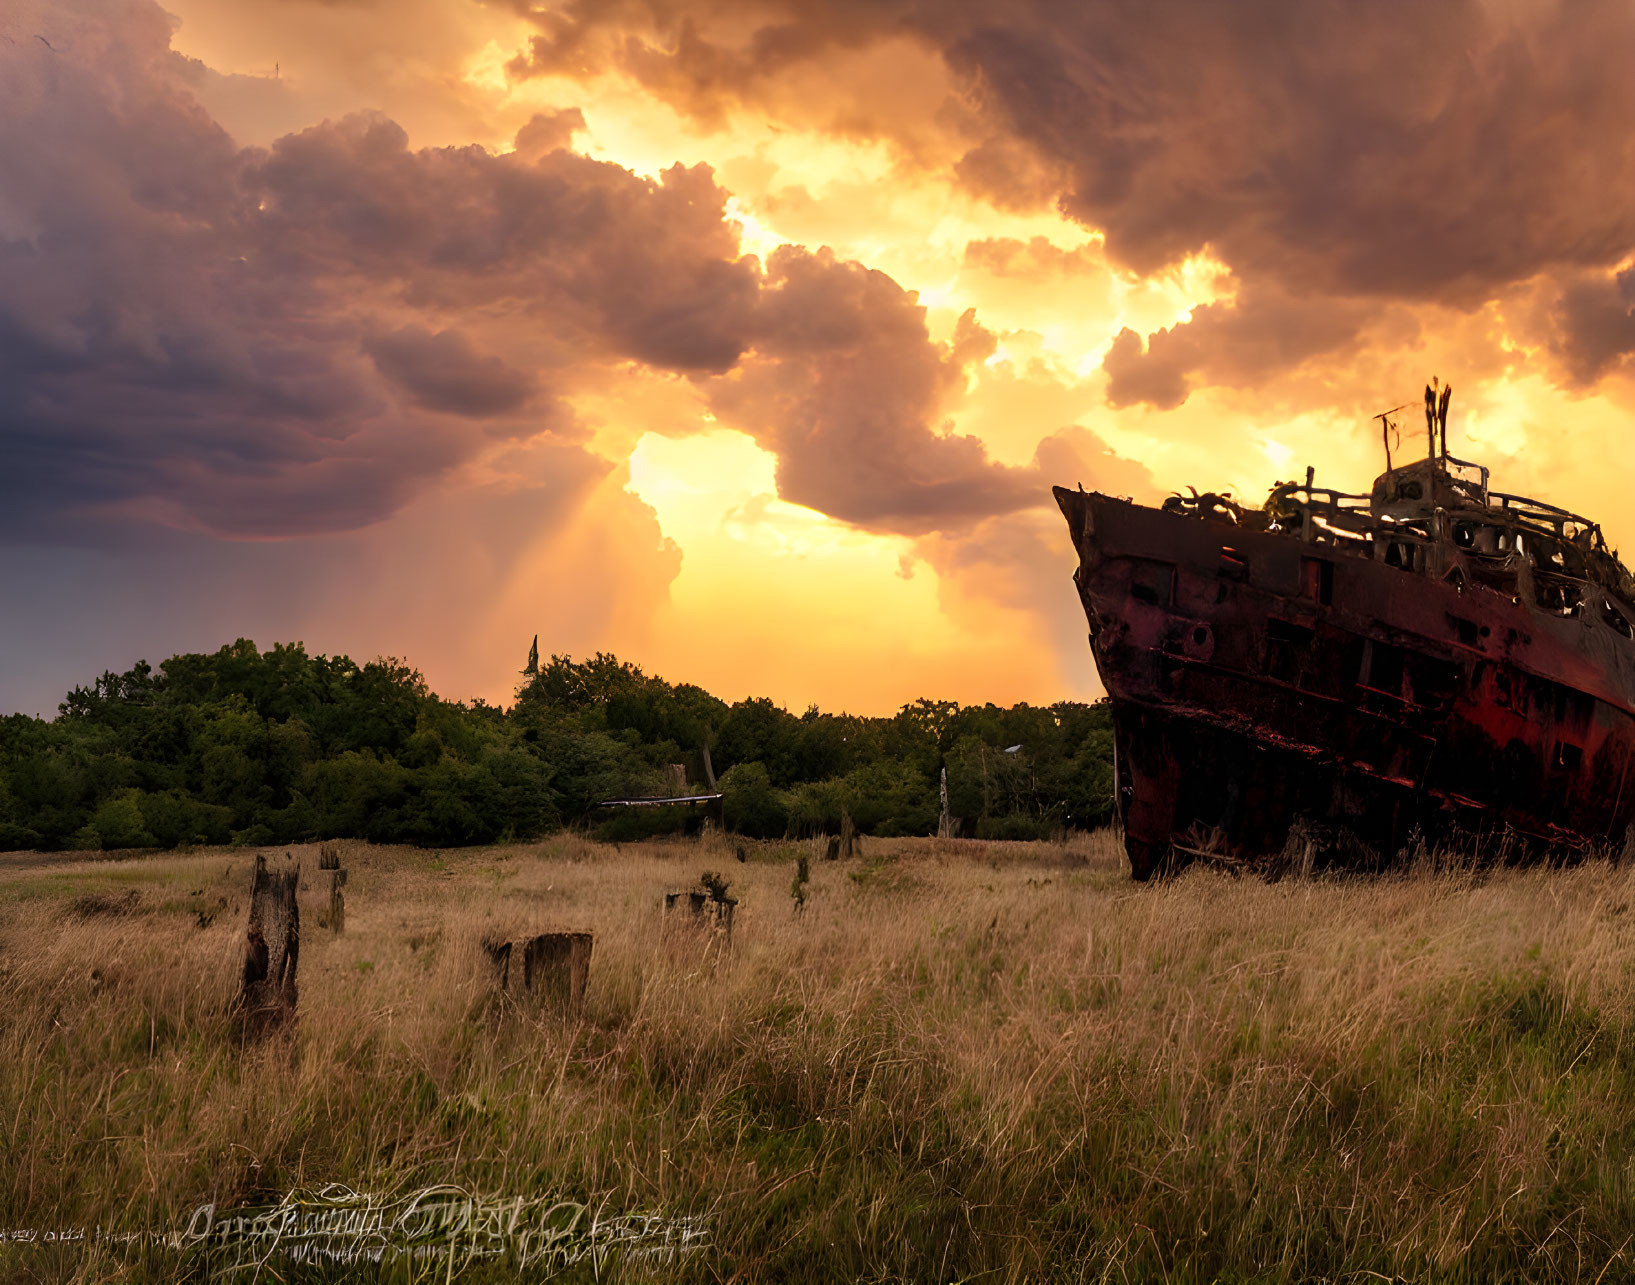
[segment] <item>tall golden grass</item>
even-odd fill
[[[1114,839],[1101,834],[1065,845],[870,840],[860,861],[824,862],[816,846],[753,844],[743,865],[723,840],[607,846],[576,840],[441,853],[342,845],[350,875],[345,935],[319,929],[316,885],[303,909],[300,1018],[289,1032],[246,1046],[231,1017],[253,853],[218,851],[123,860],[0,857],[0,1226],[173,1227],[207,1201],[227,1208],[334,1181],[381,1193],[444,1182],[508,1198],[549,1194],[708,1219],[710,1244],[677,1264],[614,1264],[623,1279],[878,1281],[1457,1279],[1610,1280],[1635,1276],[1635,871],[1609,866],[1261,882],[1197,869],[1163,885],[1131,885]],[[498,999],[478,960],[481,937],[557,927],[596,933],[585,1013],[574,1022]],[[0,1247],[0,1275],[157,1280],[189,1265],[90,1243]],[[739,905],[728,950],[664,931],[660,896],[707,868],[729,877]],[[805,909],[796,914],[789,887],[799,851],[813,858]]]

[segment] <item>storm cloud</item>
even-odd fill
[[[402,127],[380,114],[355,114],[289,134],[265,148],[239,148],[191,96],[197,70],[169,52],[170,26],[152,4],[130,2],[31,12],[47,38],[0,45],[0,335],[0,446],[10,529],[26,538],[85,536],[110,515],[237,536],[274,536],[347,529],[377,521],[496,441],[555,432],[573,421],[556,399],[563,388],[630,362],[699,381],[722,416],[775,452],[784,496],[865,526],[920,531],[1041,502],[1038,478],[991,463],[979,441],[938,430],[941,405],[958,383],[961,357],[931,340],[918,301],[885,275],[829,256],[786,247],[765,264],[741,253],[724,192],[706,166],[673,166],[655,180],[566,149],[584,119],[572,109],[536,117],[506,154],[476,146],[414,149]]]
[[[739,371],[710,388],[711,407],[722,421],[748,432],[778,457],[777,480],[782,497],[872,529],[915,533],[1040,503],[1047,490],[1033,474],[992,464],[978,438],[934,430],[937,411],[962,373],[961,353],[930,342],[922,305],[883,272],[786,246],[770,257],[753,352]]]
[[[768,103],[775,78],[800,61],[833,58],[835,49],[911,38],[940,55],[952,75],[943,121],[963,154],[953,170],[971,189],[1003,208],[1050,204],[1105,235],[1108,258],[1129,271],[1147,275],[1204,252],[1227,264],[1241,284],[1246,316],[1231,320],[1232,303],[1159,335],[1122,337],[1108,359],[1114,401],[1174,405],[1213,374],[1266,378],[1334,345],[1266,342],[1266,309],[1297,299],[1325,337],[1353,332],[1358,316],[1402,300],[1474,309],[1517,283],[1546,275],[1567,283],[1557,348],[1574,383],[1599,364],[1572,327],[1589,302],[1579,274],[1610,271],[1635,249],[1635,177],[1626,136],[1635,112],[1635,10],[1620,0],[1352,4],[1274,0],[1205,5],[1186,0],[1019,0],[1002,11],[975,0],[881,0],[867,5],[766,0],[656,0],[638,5],[518,3],[541,31],[514,74],[615,66],[694,114]],[[889,137],[896,126],[867,107],[889,85],[856,83],[857,111]]]

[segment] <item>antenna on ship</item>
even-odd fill
[[[1406,408],[1408,404],[1404,403],[1385,412],[1380,413],[1373,417],[1381,422],[1382,428],[1382,437],[1386,459],[1386,472],[1390,472],[1392,468],[1391,451],[1391,433],[1397,430],[1397,425],[1389,417]],[[1400,433],[1398,433],[1398,441],[1400,446]]]

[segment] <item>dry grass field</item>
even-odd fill
[[[288,1031],[246,1043],[232,1017],[253,853],[221,850],[116,861],[9,854],[0,868],[0,1278],[29,1280],[514,1278],[777,1281],[1619,1280],[1635,1274],[1635,871],[1611,866],[1265,882],[1197,869],[1165,885],[1131,885],[1110,835],[1064,845],[868,840],[862,859],[826,863],[815,845],[751,844],[745,864],[722,839],[607,847],[575,839],[447,853],[341,845],[349,877],[345,934],[318,927],[318,892],[304,894],[299,1018]],[[667,1252],[465,1253],[458,1229],[428,1252],[298,1260],[264,1237],[245,1254],[176,1236],[201,1210],[261,1209],[335,1183],[385,1201],[442,1184],[491,1203],[544,1201],[691,1230]],[[596,933],[585,1011],[574,1021],[499,997],[480,962],[484,934],[562,927]],[[665,929],[661,893],[717,870],[739,900],[731,944]],[[806,908],[797,915],[790,889],[799,853],[813,857]]]

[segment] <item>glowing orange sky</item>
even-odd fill
[[[1562,376],[1545,323],[1553,285],[1524,271],[1486,287],[1370,300],[1346,342],[1302,356],[1298,315],[1192,356],[1184,398],[1127,395],[1159,376],[1131,365],[1128,386],[1111,380],[1121,331],[1157,360],[1165,332],[1206,334],[1203,320],[1293,308],[1228,235],[1142,272],[1111,256],[1101,227],[1049,197],[998,201],[962,169],[987,105],[959,75],[960,60],[905,35],[824,46],[777,75],[714,94],[587,53],[582,66],[531,76],[518,69],[545,23],[525,6],[437,0],[400,4],[164,0],[176,21],[170,45],[212,72],[191,90],[240,147],[264,147],[293,131],[356,111],[379,111],[406,129],[410,148],[469,145],[503,152],[537,111],[580,110],[574,150],[655,179],[676,163],[707,164],[728,194],[740,251],[767,263],[780,246],[827,247],[917,293],[930,339],[959,363],[960,379],[939,391],[932,432],[974,438],[1015,475],[1068,458],[1042,442],[1075,425],[1094,433],[1093,476],[1038,476],[1042,507],[926,524],[857,523],[779,497],[801,493],[775,450],[716,415],[751,373],[696,378],[633,361],[553,365],[543,378],[561,408],[553,433],[589,460],[532,515],[520,496],[557,463],[556,447],[515,423],[385,513],[346,532],[274,535],[251,573],[284,587],[256,602],[226,591],[202,603],[167,587],[143,611],[110,587],[106,609],[126,612],[129,626],[62,653],[74,663],[117,666],[234,637],[303,638],[316,651],[406,655],[443,695],[506,701],[532,634],[545,652],[606,650],[729,699],[764,693],[786,704],[879,713],[919,696],[1002,702],[1087,698],[1098,692],[1070,577],[1074,558],[1043,486],[1081,482],[1149,499],[1190,482],[1259,500],[1272,483],[1314,465],[1323,481],[1362,490],[1381,463],[1369,414],[1410,398],[1433,372],[1454,382],[1454,450],[1491,463],[1497,484],[1598,515],[1615,543],[1632,539],[1623,448],[1631,396],[1620,365],[1578,382]],[[535,354],[502,309],[441,304],[427,327],[455,326],[525,373]],[[764,18],[754,3],[698,5],[699,31],[726,49]],[[185,528],[183,511],[154,499],[127,502],[126,512]],[[32,710],[59,675],[47,665],[38,684],[18,683],[10,701]],[[74,564],[89,586],[118,573],[94,551]],[[199,575],[235,578],[231,554],[209,554]],[[1,565],[23,578],[28,554],[10,553]]]

